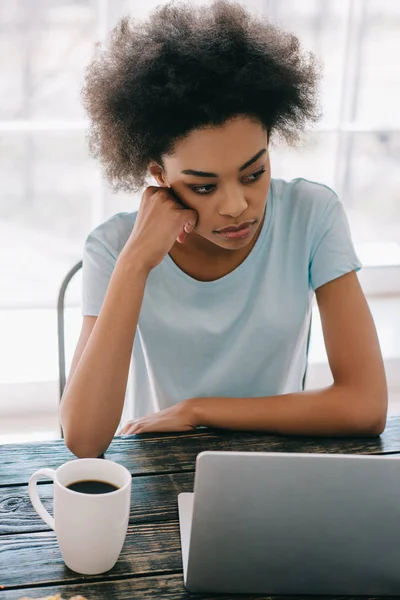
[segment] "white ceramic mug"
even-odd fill
[[[131,475],[126,468],[114,462],[103,459],[90,458],[73,460],[62,465],[56,470],[44,468],[35,472],[29,480],[29,495],[34,508],[41,517],[55,532],[64,562],[72,570],[80,574],[91,575],[103,573],[111,569],[117,561],[125,540],[129,520],[131,495]],[[107,482],[120,488],[112,492],[100,494],[90,494],[73,491],[65,486],[84,480],[98,480]],[[52,479],[54,483],[54,519],[45,509],[38,495],[37,480],[44,477]]]

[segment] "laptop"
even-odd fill
[[[335,454],[232,452],[205,451],[197,456],[194,493],[179,493],[178,502],[185,588],[190,592],[243,594],[395,595],[400,595],[400,457]]]

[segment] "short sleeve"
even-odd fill
[[[82,284],[82,316],[98,316],[100,312],[116,261],[116,259],[111,250],[95,230],[88,235],[85,242],[83,251]]]
[[[312,245],[309,268],[309,276],[311,288],[315,291],[319,287],[351,271],[358,271],[362,266],[355,251],[347,218],[342,204],[335,194],[331,199],[322,215],[321,219],[315,233]]]

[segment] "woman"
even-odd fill
[[[355,272],[362,267],[355,253],[342,203],[328,186],[299,178],[291,181],[271,178],[269,155],[270,141],[279,136],[296,143],[306,125],[319,117],[316,100],[319,71],[313,56],[302,52],[297,38],[251,15],[236,3],[220,1],[202,8],[170,4],[157,9],[143,25],[124,19],[115,27],[106,50],[99,51],[88,68],[83,97],[91,122],[90,146],[93,156],[99,158],[114,189],[143,190],[148,172],[156,184],[145,188],[138,212],[119,213],[92,231],[85,242],[83,265],[83,326],[59,412],[67,445],[79,457],[97,456],[106,450],[121,423],[121,434],[188,430],[201,426],[302,435],[330,436],[377,435],[384,430],[387,411],[387,390],[383,364],[374,324]],[[302,391],[311,303],[315,292],[320,312],[327,352],[334,382],[322,390]],[[134,403],[123,408],[130,364]]]

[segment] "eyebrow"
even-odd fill
[[[211,177],[218,178],[218,174],[208,172],[192,170],[193,169],[188,169],[181,171],[181,173],[194,176],[203,177]],[[239,172],[243,171],[257,160],[266,152],[266,148],[263,148],[255,155],[243,165],[239,168]]]

